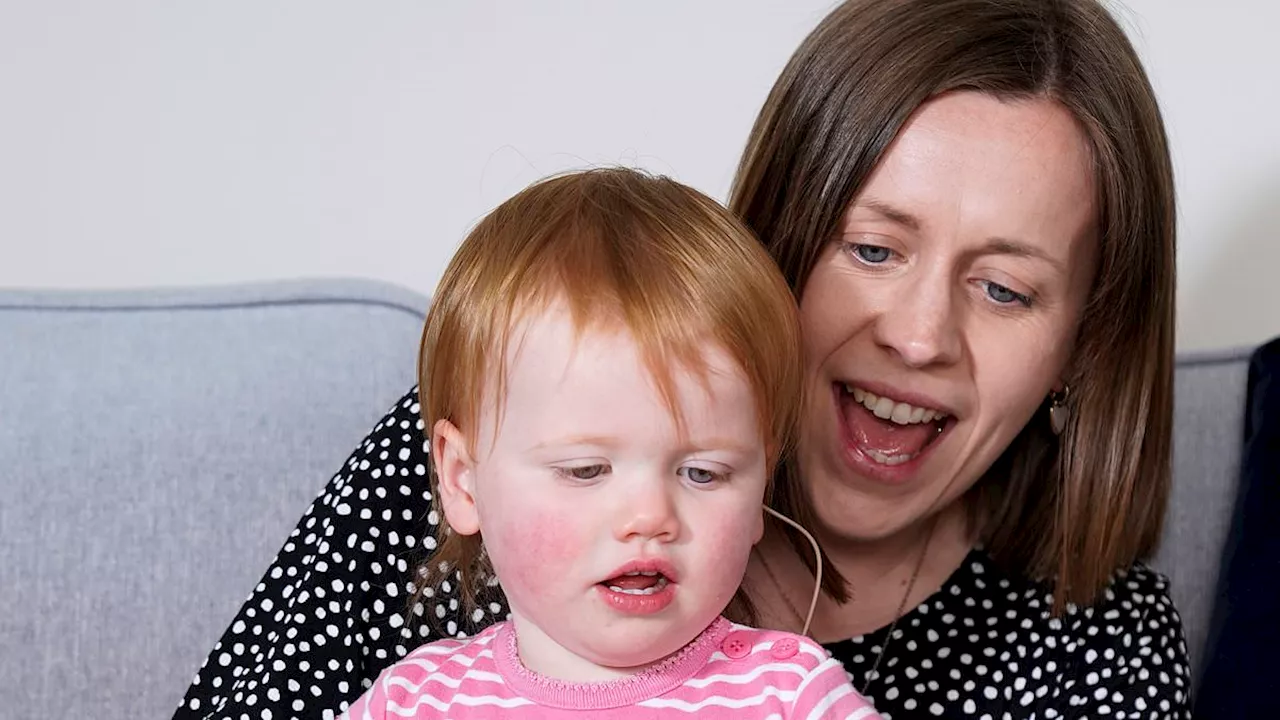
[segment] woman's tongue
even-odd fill
[[[921,423],[902,425],[878,418],[864,406],[847,395],[840,400],[842,414],[848,438],[862,451],[870,450],[884,457],[914,457],[939,433],[935,423]]]

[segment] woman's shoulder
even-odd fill
[[[1062,629],[1064,637],[1082,649],[1087,663],[1095,663],[1098,656],[1106,660],[1124,660],[1129,667],[1140,672],[1145,668],[1161,668],[1179,679],[1178,685],[1188,682],[1186,662],[1186,648],[1181,619],[1173,602],[1168,579],[1143,563],[1136,563],[1130,567],[1117,571],[1094,604],[1082,606],[1068,605],[1061,616],[1050,621]]]
[[[1089,606],[1068,606],[1062,615],[1050,621],[1061,629],[1064,659],[1076,681],[1076,696],[1106,699],[1114,704],[1142,709],[1145,701],[1161,711],[1160,717],[1180,717],[1189,704],[1191,682],[1190,669],[1182,623],[1169,591],[1168,579],[1144,564],[1139,563],[1115,573],[1097,601]]]
[[[987,557],[977,557],[972,559],[1007,589],[1002,596],[1004,619],[1018,618],[1017,625],[1003,624],[1010,634],[1017,633],[1016,647],[1025,647],[1034,663],[1063,678],[1062,691],[1081,706],[1104,702],[1114,707],[1141,708],[1146,701],[1162,707],[1160,717],[1176,717],[1189,702],[1190,670],[1181,620],[1170,594],[1167,578],[1141,562],[1116,571],[1093,604],[1085,605],[1067,604],[1060,613],[1053,613],[1053,597],[1048,585],[1001,573]],[[1014,608],[1021,604],[1023,609],[1015,614]]]
[[[1116,654],[1150,656],[1159,648],[1170,661],[1186,653],[1181,621],[1169,590],[1170,584],[1167,578],[1141,562],[1115,572],[1094,603],[1087,605],[1067,604],[1061,615],[1049,618],[1050,626],[1060,631],[1064,638],[1087,650],[1114,648]]]
[[[1143,563],[1139,562],[1129,567],[1116,571],[1094,604],[1082,606],[1067,605],[1066,616],[1078,616],[1084,619],[1097,618],[1118,626],[1124,618],[1146,621],[1154,617],[1165,618],[1180,625],[1180,620],[1169,591],[1170,585],[1168,578]]]
[[[1028,630],[1034,629],[1082,647],[1091,647],[1116,644],[1137,649],[1158,640],[1166,642],[1174,649],[1183,645],[1181,623],[1169,590],[1169,580],[1142,562],[1116,570],[1093,604],[1079,605],[1068,602],[1059,614],[1054,612],[1054,598],[1051,586],[1004,570],[983,550],[974,550],[966,560],[967,566],[957,571],[940,592],[965,597],[971,607],[977,599],[980,614],[1002,614],[1008,619],[1017,619],[1019,625]]]
[[[1121,712],[1133,716],[1165,718],[1187,718],[1189,672],[1180,621],[1168,592],[1168,580],[1140,563],[1116,573],[1095,603],[1088,606],[1069,605],[1056,613],[1051,586],[1003,569],[989,554],[980,549],[971,552],[942,588],[900,619],[896,626],[827,646],[843,661],[859,688],[867,688],[884,715],[914,717],[923,708],[944,708],[962,698],[965,707],[997,717],[1007,712],[1020,716],[1068,707],[1090,716]]]

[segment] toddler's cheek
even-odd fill
[[[706,570],[708,582],[716,587],[717,595],[723,595],[727,598],[732,596],[740,584],[748,563],[751,549],[753,545],[752,538],[743,526],[735,525],[718,528],[714,528],[702,538],[705,542],[701,553]]]
[[[558,587],[562,589],[572,566],[588,548],[580,541],[572,525],[566,522],[563,513],[542,513],[532,512],[500,524],[496,530],[485,533],[485,543],[505,591],[510,593],[532,593],[539,596],[554,596]]]

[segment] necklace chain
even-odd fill
[[[931,521],[922,547],[904,593],[901,598],[894,614],[894,618],[889,627],[879,651],[871,668],[867,674],[860,692],[864,696],[874,680],[878,678],[878,670],[886,655],[890,643],[893,639],[894,633],[916,584],[929,548],[937,522],[936,517]]]
[[[887,653],[888,648],[899,621],[903,615],[907,604],[916,584],[933,537],[937,521],[936,517],[931,520],[920,552],[905,590],[900,600],[887,633],[873,664],[859,692],[865,696],[872,683],[878,676],[878,670]],[[788,594],[782,590],[782,586],[777,579],[763,553],[760,553],[759,558],[764,569],[770,579],[779,590],[787,607],[799,622],[803,623],[803,617]]]

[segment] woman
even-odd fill
[[[775,505],[815,530],[825,550],[823,590],[813,631],[887,717],[1189,717],[1189,674],[1181,628],[1164,579],[1138,564],[1158,538],[1169,482],[1174,276],[1174,204],[1167,143],[1153,93],[1133,49],[1113,19],[1093,0],[850,0],[827,17],[798,49],[772,91],[748,141],[730,205],[758,233],[788,278],[802,308],[809,402],[797,452],[785,471]],[[379,424],[309,511],[190,689],[178,717],[327,717],[355,697],[376,673],[435,632],[470,632],[506,614],[499,588],[485,588],[484,609],[462,618],[456,587],[430,588],[402,622],[420,539],[439,521],[427,496],[419,411],[411,391]],[[814,573],[806,547],[777,529],[762,541],[744,584],[764,626],[797,630]]]

